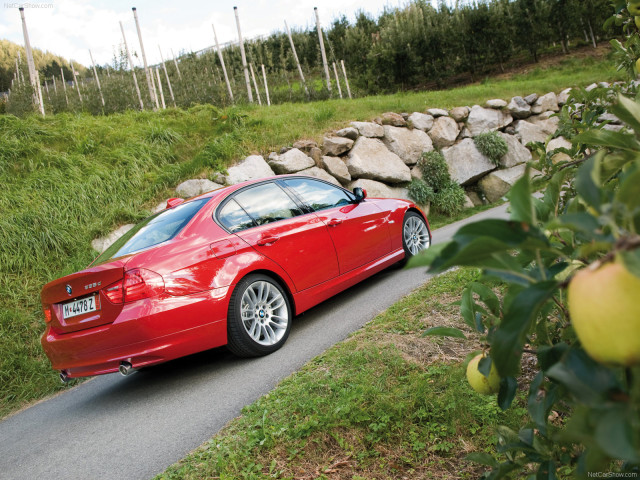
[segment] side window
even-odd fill
[[[289,196],[284,190],[274,183],[268,183],[245,190],[239,193],[234,197],[237,202],[249,215],[254,220],[257,225],[261,225],[277,221],[294,217],[304,213]]]
[[[234,233],[254,226],[254,222],[240,206],[232,199],[223,207],[218,216],[220,223],[227,228],[230,232]]]
[[[332,185],[314,180],[298,178],[294,179],[285,180],[284,183],[295,191],[296,194],[307,204],[312,207],[314,211],[337,207],[349,204],[355,199],[345,191]]]

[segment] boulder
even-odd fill
[[[308,153],[308,156],[312,158],[314,161],[316,166],[318,166],[322,168],[321,165],[322,151],[320,148],[316,147],[312,147]]]
[[[550,111],[558,112],[559,108],[556,95],[554,92],[550,92],[538,98],[532,105],[531,110],[533,114],[539,114],[543,112]]]
[[[389,150],[397,155],[408,165],[415,165],[418,161],[424,152],[433,151],[432,139],[424,131],[416,129],[411,130],[404,128],[389,126],[384,127],[385,134],[383,141]]]
[[[489,108],[497,109],[501,109],[507,106],[507,102],[505,100],[501,99],[493,99],[486,101],[485,106]]]
[[[501,199],[510,189],[516,181],[525,175],[526,165],[518,165],[511,168],[503,170],[497,170],[483,177],[478,183],[483,193],[489,202],[495,202]],[[530,173],[530,177],[542,173],[532,169]]]
[[[176,188],[176,194],[183,198],[191,198],[222,187],[223,185],[218,184],[206,179],[192,179],[181,183]]]
[[[494,131],[506,126],[513,121],[513,119],[510,114],[499,110],[484,108],[477,105],[472,107],[467,120],[467,127],[471,136],[475,136],[481,133],[489,131]]]
[[[300,150],[307,154],[310,152],[311,148],[315,148],[319,146],[317,144],[314,140],[308,139],[301,139],[293,143],[292,147]]]
[[[433,127],[434,117],[430,115],[417,112],[413,112],[408,118],[409,122],[411,123],[414,128],[424,131],[428,131]]]
[[[347,166],[352,179],[358,179],[362,178],[383,181],[381,182],[396,183],[409,182],[411,179],[410,169],[402,160],[398,155],[389,151],[381,140],[368,138],[363,136],[357,139],[348,155]]]
[[[295,147],[294,148],[281,155],[279,155],[272,153],[269,157],[268,164],[276,174],[280,174],[295,173],[311,167],[315,165],[314,160]]]
[[[460,132],[457,122],[452,118],[447,116],[437,117],[432,128],[428,133],[428,134],[436,148],[442,148],[450,146],[455,142]]]
[[[468,195],[465,194],[464,197],[464,201],[463,208],[473,208],[475,205]]]
[[[622,122],[617,116],[612,113],[604,113],[598,117],[598,122],[604,122],[606,121],[613,124],[621,124]]]
[[[473,206],[480,206],[484,204],[484,203],[476,191],[470,190],[469,190],[465,192],[468,199],[469,198],[473,204]]]
[[[399,114],[392,112],[386,112],[381,115],[381,125],[388,125],[398,127],[405,127],[407,124],[405,119]]]
[[[529,105],[531,105],[537,100],[539,96],[535,93],[534,93],[524,97],[524,99]]]
[[[166,209],[166,204],[167,200],[164,200],[156,205],[151,211],[154,214]]]
[[[519,164],[525,163],[533,159],[530,151],[518,140],[516,136],[499,132],[499,134],[506,142],[508,147],[508,151],[500,160],[500,166],[503,168],[509,168]]]
[[[542,129],[547,135],[555,133],[558,128],[560,119],[556,116],[549,116],[555,113],[550,111],[542,114],[533,116],[526,120],[536,125]]]
[[[351,181],[351,176],[349,172],[345,162],[341,159],[336,157],[328,156],[323,156],[321,159],[321,166],[331,175],[337,179],[342,183],[345,184]]]
[[[427,110],[427,113],[435,118],[442,116],[447,116],[448,114],[447,110],[436,108],[432,108]]]
[[[557,96],[557,101],[560,106],[561,106],[567,103],[569,97],[572,89],[571,88],[567,88],[559,93]]]
[[[609,124],[607,124],[602,127],[603,130],[614,131],[612,132],[617,132],[621,131],[624,127],[623,125]]]
[[[525,146],[531,142],[542,142],[546,141],[548,134],[539,126],[524,120],[519,120],[515,126],[516,137],[519,138],[520,142]]]
[[[261,155],[251,155],[240,163],[227,169],[226,183],[231,185],[250,180],[266,177],[275,176],[274,172]]]
[[[222,184],[226,184],[226,175],[221,172],[216,172],[211,175],[210,179],[215,183]]]
[[[127,224],[120,227],[106,236],[94,239],[91,243],[92,248],[98,252],[102,253],[117,240],[132,228],[136,225],[132,224]],[[165,204],[166,207],[166,201]]]
[[[531,114],[531,107],[523,98],[519,96],[514,96],[511,100],[507,107],[513,118],[518,119],[528,118]]]
[[[351,122],[351,126],[353,126],[359,133],[362,136],[370,138],[382,138],[384,135],[384,129],[382,126],[372,122]]]
[[[462,107],[456,107],[450,110],[449,114],[455,121],[460,122],[461,122],[467,119],[469,114],[470,109],[469,108],[465,106],[460,106]]]
[[[461,185],[469,185],[497,167],[492,162],[478,150],[473,139],[467,138],[457,144],[442,151],[444,157],[446,161],[451,179]]]
[[[566,138],[560,136],[549,141],[546,147],[546,152],[548,153],[559,148],[564,148],[571,151],[572,145]],[[554,154],[551,159],[554,164],[561,161],[571,161],[572,159],[567,153],[559,152]]]
[[[337,131],[336,134],[338,136],[348,138],[355,141],[359,135],[359,133],[357,129],[353,127],[347,127]]]
[[[367,197],[374,198],[398,198],[406,200],[410,200],[408,196],[408,190],[405,188],[390,187],[378,181],[366,179],[359,179],[348,184],[347,188],[352,191],[357,187],[364,188],[367,192]]]
[[[348,138],[341,137],[335,136],[337,137],[325,137],[323,140],[323,154],[328,155],[337,156],[350,150],[355,141]]]
[[[585,91],[590,92],[599,87],[597,83],[593,83],[585,87]]]
[[[314,177],[327,181],[336,185],[341,186],[340,182],[335,178],[324,170],[315,166],[298,172],[297,173]]]
[[[411,168],[411,177],[414,178],[418,179],[423,180],[422,170],[421,170],[419,166],[413,166],[415,167]]]

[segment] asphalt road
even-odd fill
[[[425,282],[428,277],[423,269],[384,271],[332,298],[295,319],[289,339],[283,348],[269,356],[256,359],[237,359],[223,349],[216,349],[174,361],[125,377],[118,374],[103,375],[12,416],[0,422],[0,480],[148,479],[159,473],[210,438],[232,419],[240,414],[241,409],[274,388],[278,382],[298,369],[311,359],[364,325],[376,315]],[[502,205],[433,232],[434,243],[448,240],[462,223],[489,217],[506,217],[506,206]]]

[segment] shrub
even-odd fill
[[[435,193],[433,201],[433,206],[436,212],[440,213],[447,216],[452,216],[460,212],[464,207],[465,196],[464,191],[461,186],[454,182],[450,181],[443,189]]]
[[[435,193],[446,187],[451,181],[447,165],[443,155],[438,151],[432,151],[430,152],[425,152],[418,163],[424,181]]]
[[[493,131],[479,134],[474,139],[474,143],[480,152],[491,160],[495,165],[499,165],[500,160],[508,151],[508,146],[505,140],[500,135],[498,132]]]
[[[433,189],[422,180],[414,178],[408,188],[408,194],[409,198],[419,205],[426,205],[433,201],[434,197],[434,193]]]

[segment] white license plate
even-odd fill
[[[76,316],[95,311],[99,310],[99,305],[97,299],[97,295],[87,297],[74,301],[66,303],[62,305],[63,309],[63,318],[66,319]]]

